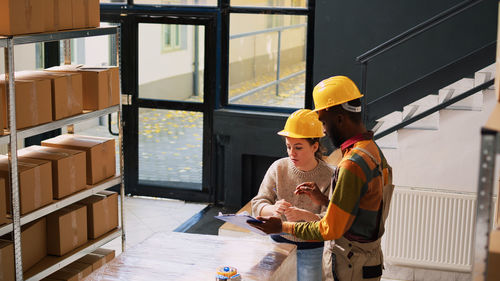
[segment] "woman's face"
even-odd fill
[[[296,167],[302,170],[307,170],[312,166],[313,169],[316,164],[315,159],[315,153],[318,148],[319,144],[317,142],[312,145],[305,139],[286,137],[286,143],[287,151],[288,155]]]

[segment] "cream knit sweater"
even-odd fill
[[[304,182],[315,182],[325,196],[329,196],[333,171],[324,161],[318,161],[318,165],[312,170],[305,172],[296,168],[290,158],[286,157],[275,161],[268,169],[260,186],[258,194],[251,200],[252,208],[252,212],[254,216],[258,216],[263,208],[268,205],[274,205],[276,201],[284,199],[295,207],[307,210],[322,217],[326,211],[327,206],[319,206],[313,203],[307,195],[294,195],[295,187]],[[288,235],[284,237],[293,241],[303,241],[299,239]],[[286,219],[283,215],[281,219]]]

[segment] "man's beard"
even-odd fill
[[[338,129],[334,126],[332,126],[329,131],[328,134],[329,137],[332,143],[335,148],[340,148],[340,147],[344,141]]]

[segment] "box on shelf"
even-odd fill
[[[488,252],[486,280],[489,281],[500,280],[500,267],[496,266],[500,263],[500,229],[495,229],[491,231],[489,239],[489,250]]]
[[[20,208],[21,215],[23,215],[40,208],[53,202],[52,187],[52,172],[51,163],[48,161],[22,157],[18,157],[18,165]],[[0,155],[0,177],[4,179],[6,184],[6,199],[7,213],[11,214],[11,207],[10,200],[11,196],[10,190],[8,160],[7,156]]]
[[[54,0],[51,7],[49,8],[52,8],[54,12],[54,30],[62,30],[71,29],[73,28],[72,11],[72,1],[68,0]]]
[[[98,269],[104,265],[106,264],[106,260],[105,256],[96,254],[90,253],[79,259],[77,262],[89,265],[92,269],[92,272]]]
[[[100,23],[100,11],[99,0],[72,0],[73,29],[96,27],[99,27]]]
[[[50,27],[50,19],[54,17],[53,10],[50,9],[50,3],[54,0],[0,0],[0,35],[14,35],[43,32],[45,31],[49,31]]]
[[[52,120],[57,120],[83,113],[82,94],[83,89],[82,82],[82,78],[81,74],[75,73],[60,73],[45,71],[22,71],[20,72],[16,72],[16,78],[21,80],[40,79],[49,80],[51,84],[51,96]]]
[[[16,123],[17,129],[25,128],[47,123],[52,121],[51,87],[50,80],[38,78],[22,79],[16,77],[15,82],[16,108]],[[3,118],[3,128],[8,128],[7,109],[7,99],[6,84],[5,75],[0,75],[0,96],[2,108],[0,108]]]
[[[115,175],[116,164],[115,163],[115,141],[111,138],[106,138],[67,134],[58,136],[57,137],[42,141],[42,146],[46,146],[63,148],[81,150],[86,152],[87,178],[87,184],[92,185]]]
[[[91,67],[80,65],[64,65],[45,69],[48,71],[78,73],[83,74],[83,110],[98,110],[119,104],[119,71],[118,67]]]
[[[50,281],[51,280],[60,280],[75,281],[82,280],[86,277],[92,273],[92,268],[90,265],[78,262],[74,262],[59,270],[52,274],[48,277],[42,280]]]
[[[103,191],[88,197],[78,202],[78,204],[86,205],[87,209],[87,217],[88,235],[89,239],[95,239],[117,227],[118,225],[118,197],[116,192],[107,191]]]
[[[79,150],[73,150],[60,148],[41,146],[30,146],[30,147],[22,149],[18,151],[18,156],[28,158],[38,159],[50,161],[52,165],[53,199],[60,199],[69,195],[77,192],[86,188],[86,157],[84,152]]]
[[[22,255],[23,271],[26,271],[37,263],[44,258],[47,254],[47,222],[45,217],[21,227],[21,247]]]
[[[91,253],[101,255],[105,257],[106,263],[110,262],[115,256],[115,251],[111,249],[99,248],[94,251]]]
[[[48,215],[47,218],[47,234],[48,238],[47,245],[47,251],[49,255],[61,256],[81,246],[87,242],[87,221],[86,206],[73,204]]]
[[[15,279],[14,257],[14,253],[13,246],[12,242],[4,240],[0,240],[0,280],[5,281],[14,281]]]
[[[6,189],[5,180],[4,178],[0,178],[0,225],[7,223],[8,221],[6,217],[7,212],[7,208]]]

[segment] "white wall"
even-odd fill
[[[161,47],[161,24],[139,24],[139,84],[142,84],[163,79],[165,78],[193,72],[193,66],[194,58],[193,47],[194,29],[191,25],[187,27],[187,48],[182,50],[167,52],[162,54]],[[200,45],[199,54],[200,70],[204,70],[204,44],[204,28],[200,27]]]
[[[477,192],[479,164],[480,136],[481,126],[485,124],[496,103],[496,96],[494,90],[486,90],[484,96],[484,105],[482,111],[445,110],[440,111],[440,119],[439,130],[435,131],[401,129],[398,133],[398,149],[384,149],[384,153],[393,169],[394,183],[398,186],[429,188],[463,192]]]
[[[14,47],[14,56],[15,56],[14,60],[15,71],[28,70],[34,70],[36,67],[36,57],[35,44],[28,44],[24,45],[18,45]],[[0,73],[5,73],[4,60],[4,48],[0,48]]]

